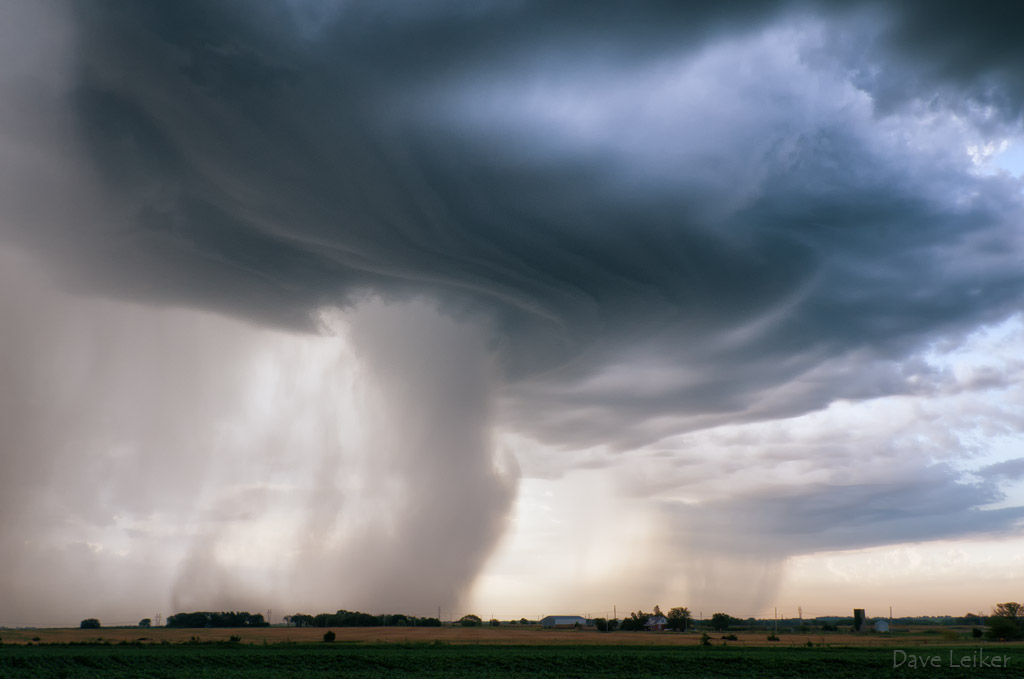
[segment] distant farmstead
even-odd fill
[[[577,626],[582,627],[589,625],[587,619],[580,616],[546,616],[540,621],[542,628],[573,628]]]
[[[646,630],[653,631],[661,631],[667,629],[667,620],[664,616],[656,615],[651,615],[648,619],[644,626]]]

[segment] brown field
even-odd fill
[[[701,634],[694,632],[627,632],[601,633],[590,630],[548,630],[535,627],[468,628],[456,627],[428,628],[396,627],[373,628],[332,628],[336,635],[336,643],[428,643],[437,641],[451,644],[542,645],[697,645]],[[326,630],[322,628],[270,627],[266,628],[174,629],[105,628],[97,630],[67,629],[0,629],[0,643],[28,643],[36,639],[42,643],[90,642],[102,641],[111,642],[131,641],[183,643],[195,637],[202,641],[226,641],[233,635],[240,636],[243,643],[320,642]],[[959,638],[950,639],[948,634],[926,634],[920,629],[889,634],[806,633],[779,634],[780,642],[768,642],[763,632],[734,632],[739,640],[726,642],[743,646],[805,645],[809,641],[837,646],[948,645],[958,643],[978,643],[960,631]],[[709,633],[715,644],[720,643],[721,633]]]

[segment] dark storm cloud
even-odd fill
[[[969,6],[956,2],[933,2],[919,1],[884,7],[884,12],[895,12],[894,22],[880,36],[878,42],[896,61],[890,73],[869,73],[865,68],[858,74],[872,91],[883,111],[916,98],[936,107],[952,106],[970,114],[972,107],[991,107],[991,111],[981,114],[1006,122],[1019,124],[1024,110],[1024,51],[1014,28],[1021,18],[1021,7],[1009,2],[987,2]]]
[[[490,494],[487,510],[461,524],[468,545],[457,564],[434,552],[439,596],[456,599],[500,532],[512,491],[490,468],[489,426],[496,423],[566,447],[605,443],[625,449],[683,431],[807,413],[836,400],[927,392],[941,377],[911,357],[937,338],[955,338],[1022,309],[1021,182],[972,172],[958,132],[930,126],[929,117],[960,115],[971,133],[1019,133],[1024,51],[1003,11],[969,11],[953,3],[729,3],[440,3],[185,2],[45,4],[68,15],[55,34],[23,3],[2,32],[3,72],[0,236],[32,251],[68,288],[146,303],[197,307],[291,329],[314,331],[323,306],[360,307],[370,298],[431,300],[452,317],[482,319],[505,370],[497,393],[488,373],[462,385],[457,362],[428,331],[425,348],[378,342],[389,333],[416,333],[403,323],[372,325],[382,336],[358,335],[362,353],[420,439],[396,443],[389,460],[451,491],[476,482]],[[754,497],[738,508],[793,527],[789,549],[868,544],[872,522],[885,526],[876,541],[936,537],[924,517],[950,514],[914,483],[901,490],[817,488],[786,501]],[[16,474],[29,487],[50,477],[32,450],[56,446],[21,400],[1,415]],[[402,378],[391,371],[407,354],[444,364],[413,386],[453,381],[452,401],[438,394],[426,417],[402,397]],[[983,492],[951,486],[945,477],[931,480],[952,493],[956,535],[982,530],[981,516],[1005,528],[1017,514],[977,511]],[[416,516],[427,495],[414,493],[402,532],[428,553],[444,526]],[[192,573],[209,570],[216,534],[198,538],[180,575],[184,602]],[[862,507],[900,494],[916,497],[904,518]],[[450,453],[436,468],[408,451],[432,448]],[[817,502],[831,493],[848,513],[817,512]],[[311,542],[332,527],[330,517],[310,519]],[[62,50],[34,47],[25,35],[44,35]],[[25,491],[13,490],[0,501],[6,516]],[[394,573],[366,579],[375,592],[385,590]],[[389,546],[370,540],[368,550],[390,560]],[[9,545],[22,531],[4,527],[0,539]],[[794,520],[808,513],[821,517],[813,526]],[[440,434],[426,420],[455,423]],[[440,516],[461,521],[453,503]],[[9,351],[6,371],[21,360]]]
[[[591,437],[600,441],[628,422],[678,412],[760,416],[799,413],[835,396],[857,397],[906,389],[897,379],[858,388],[838,380],[770,410],[756,405],[758,396],[824,362],[867,348],[862,360],[899,359],[934,333],[955,333],[1017,310],[1023,285],[1012,228],[1021,208],[1017,185],[866,146],[866,132],[827,117],[781,124],[800,88],[769,82],[761,110],[729,111],[727,121],[703,120],[704,130],[678,130],[656,118],[647,130],[599,129],[631,140],[626,150],[595,143],[578,149],[537,123],[544,103],[514,102],[534,80],[579,87],[595,108],[646,65],[693,58],[714,41],[754,35],[779,17],[882,17],[882,28],[861,38],[878,48],[861,55],[864,62],[937,78],[969,98],[970,65],[927,73],[917,66],[954,26],[952,11],[937,14],[933,39],[912,28],[919,6],[894,15],[864,6],[830,14],[809,5],[755,3],[722,11],[655,3],[628,6],[599,2],[573,9],[548,3],[327,6],[316,26],[296,20],[311,6],[176,3],[172,6],[76,5],[78,60],[72,100],[85,159],[96,166],[116,208],[53,238],[81,240],[73,255],[91,283],[120,294],[203,306],[298,327],[309,327],[319,306],[351,303],[367,290],[395,296],[426,294],[491,317],[512,376],[558,368],[507,393],[507,412],[520,425],[535,417],[537,400],[563,402],[562,390],[572,391],[566,420],[539,428],[556,440],[579,428],[571,410],[609,424]],[[666,362],[707,367],[705,374],[648,393],[572,388],[635,349]],[[729,88],[749,88],[759,98],[754,79],[712,71]],[[700,154],[686,155],[703,133],[723,140]],[[651,99],[654,105],[716,110],[713,104]],[[740,162],[758,168],[758,178],[734,177]],[[991,60],[1013,48],[989,46]],[[951,192],[976,196],[957,204]],[[505,117],[492,107],[512,103]]]

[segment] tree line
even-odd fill
[[[646,613],[641,610],[633,613],[621,620],[615,619],[596,618],[593,622],[598,631],[613,631],[617,629],[624,631],[644,631],[652,618],[665,617],[665,628],[677,631],[684,631],[692,624],[692,615],[687,607],[672,607],[667,614],[663,614],[660,608],[657,604],[652,613]]]
[[[440,627],[442,622],[437,618],[431,617],[419,617],[402,614],[384,614],[376,615],[355,611],[349,611],[342,609],[333,614],[327,613],[322,613],[314,615],[299,613],[289,616],[285,616],[284,621],[297,627],[358,627],[401,626]]]
[[[242,611],[238,612],[206,612],[179,613],[169,616],[166,621],[166,627],[171,628],[227,628],[250,627],[268,627],[269,623],[264,619],[263,615],[258,613],[254,614]]]
[[[976,625],[975,636],[982,636],[981,626],[987,626],[987,636],[994,639],[1024,639],[1024,605],[1016,602],[1006,602],[995,605],[991,615],[984,617],[970,613],[957,617],[897,618],[895,622],[905,624],[921,623],[965,625]],[[397,626],[442,627],[440,619],[433,617],[420,617],[403,614],[372,614],[341,609],[334,613],[321,613],[314,615],[299,613],[284,617],[284,623],[299,627],[364,627]],[[218,612],[199,611],[188,613],[178,613],[167,617],[166,626],[170,628],[220,628],[265,627],[270,625],[261,614],[242,611]],[[652,613],[633,612],[621,620],[597,618],[592,621],[597,630],[604,632],[620,629],[624,631],[644,631],[651,619],[661,616],[665,618],[665,628],[682,632],[693,626],[692,614],[687,607],[674,607],[665,615],[656,605]],[[754,619],[742,620],[723,613],[715,613],[705,623],[709,629],[723,631],[734,629],[751,628],[759,622]],[[852,618],[817,618],[821,631],[838,631],[841,627],[852,623]],[[480,617],[472,614],[459,619],[461,626],[479,626],[483,622]],[[97,629],[101,627],[99,619],[89,618],[81,621],[81,629]],[[145,618],[138,623],[140,628],[151,627],[151,619]],[[810,631],[810,625],[801,620],[801,631]],[[497,620],[492,620],[488,623],[495,626],[502,624]],[[518,622],[524,625],[531,623],[524,618]],[[795,620],[779,620],[778,623],[791,623]]]

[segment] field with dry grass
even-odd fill
[[[507,645],[577,645],[682,646],[699,644],[701,634],[694,632],[624,632],[602,633],[591,630],[554,630],[535,627],[482,627],[474,628],[452,627],[383,627],[361,628],[333,628],[338,643],[429,643]],[[2,643],[18,643],[119,642],[182,643],[197,639],[201,641],[227,641],[233,636],[240,636],[242,643],[305,643],[321,641],[327,629],[285,627],[185,629],[160,627],[148,629],[133,628],[69,629],[0,629]],[[738,640],[725,643],[743,646],[803,646],[809,641],[817,645],[864,647],[943,645],[978,642],[960,630],[954,638],[949,630],[915,629],[891,634],[805,633],[779,634],[779,642],[769,642],[764,632],[734,632]],[[722,644],[722,633],[709,633],[714,644]]]

